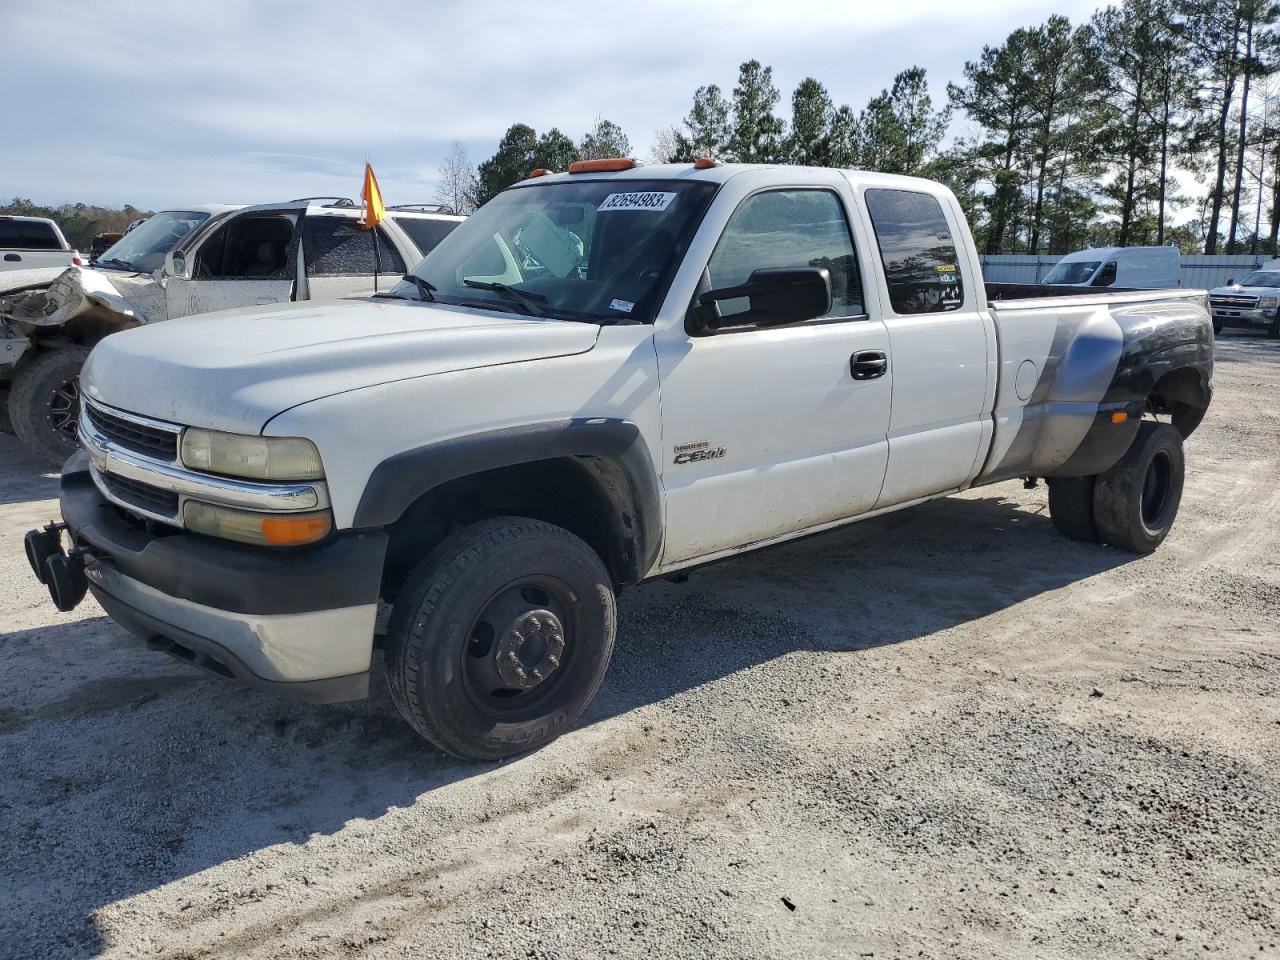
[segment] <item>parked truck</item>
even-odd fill
[[[645,581],[985,484],[1047,477],[1052,523],[1067,537],[1145,554],[1168,535],[1183,491],[1183,444],[1209,406],[1214,341],[1203,291],[1074,293],[1052,298],[984,287],[976,250],[954,195],[932,181],[830,169],[724,165],[706,161],[641,168],[628,160],[590,161],[521,182],[479,209],[393,288],[372,299],[243,309],[120,333],[98,344],[84,369],[83,447],[62,470],[61,520],[27,535],[28,557],[59,609],[71,610],[90,589],[108,614],[151,646],[241,683],[322,702],[365,697],[376,644],[382,644],[393,703],[421,736],[457,757],[492,760],[545,744],[573,724],[602,683],[614,643],[617,591]]]
[[[74,267],[36,283],[4,283],[9,275],[0,275],[0,401],[4,401],[13,430],[29,449],[58,466],[75,450],[80,400],[78,373],[92,346],[111,333],[181,317],[239,306],[326,299],[371,293],[396,281],[463,218],[443,209],[419,206],[391,208],[385,221],[373,232],[359,226],[360,210],[349,199],[311,198],[258,206],[200,205],[162,212],[130,226],[120,239],[85,269]]]

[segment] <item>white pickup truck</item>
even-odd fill
[[[60,522],[27,534],[28,558],[60,609],[72,609],[90,589],[110,615],[153,647],[242,682],[324,702],[365,696],[382,607],[391,606],[384,658],[395,705],[422,736],[460,758],[497,758],[538,746],[567,730],[592,698],[611,659],[619,588],[987,483],[1047,477],[1052,520],[1065,535],[1137,552],[1153,551],[1171,528],[1183,485],[1182,443],[1209,406],[1214,343],[1204,293],[1184,291],[1047,295],[1044,288],[984,287],[974,246],[954,195],[929,181],[829,169],[697,164],[646,167],[615,159],[525,180],[484,206],[381,298],[245,309],[124,332],[99,343],[84,370],[83,451],[63,467]]]
[[[74,263],[81,263],[80,254],[69,245],[56,222],[47,218],[26,216],[0,215],[0,273],[18,272],[28,274],[52,270],[64,269]]]
[[[13,430],[32,451],[59,465],[75,450],[79,405],[78,374],[92,346],[110,333],[171,319],[240,306],[367,295],[394,283],[464,218],[447,211],[424,205],[393,207],[375,232],[358,226],[361,210],[347,199],[306,198],[257,206],[199,205],[157,213],[127,233],[86,269],[76,268],[32,278],[29,273],[0,275],[0,395]]]

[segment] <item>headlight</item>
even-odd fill
[[[1259,302],[1259,308],[1264,311],[1275,311],[1280,303],[1277,297],[1272,296],[1270,297],[1262,297]]]
[[[196,470],[242,478],[275,481],[299,481],[323,479],[323,469],[319,452],[313,443],[307,439],[238,435],[196,428],[186,428],[181,437],[181,458],[184,465]]]
[[[332,518],[328,511],[293,514],[269,514],[217,506],[196,501],[186,501],[183,513],[184,524],[188,530],[214,537],[265,546],[296,546],[317,541],[326,536],[332,528]]]

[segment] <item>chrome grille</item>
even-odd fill
[[[1258,305],[1258,298],[1250,296],[1215,295],[1210,297],[1210,303],[1212,307],[1218,307],[1236,309],[1256,309]]]
[[[114,413],[96,404],[88,403],[86,407],[89,420],[98,431],[122,448],[151,457],[157,457],[167,462],[177,461],[178,427],[167,428],[158,424],[154,425],[140,418]]]
[[[176,518],[179,510],[179,497],[177,493],[164,490],[138,481],[107,473],[96,472],[96,478],[101,486],[120,501],[136,508],[148,515],[161,515],[167,518]]]

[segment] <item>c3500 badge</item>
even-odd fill
[[[706,441],[677,444],[674,449],[674,465],[680,465],[723,458],[727,454],[724,447],[711,447],[710,443]]]

